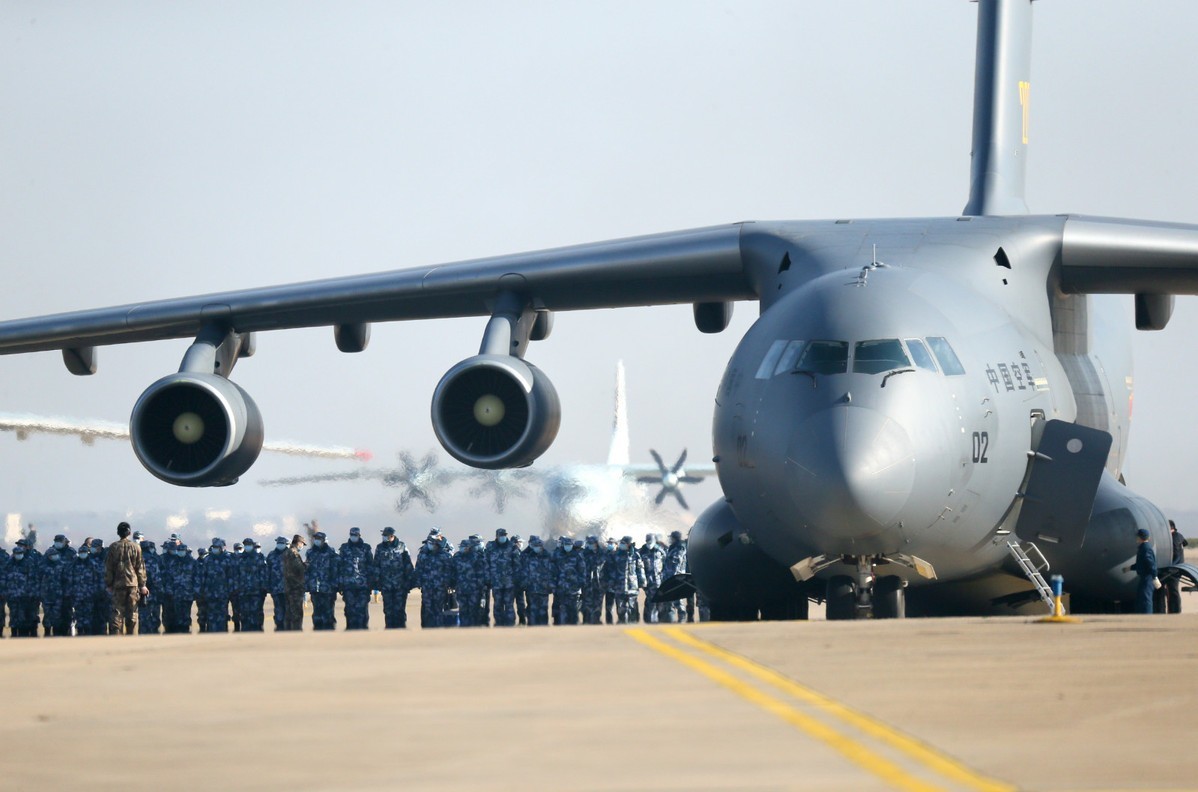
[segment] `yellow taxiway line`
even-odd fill
[[[643,628],[628,629],[627,634],[642,644],[688,667],[794,726],[809,736],[836,750],[847,759],[896,788],[907,790],[936,790],[944,787],[918,776],[854,738],[853,731],[869,737],[903,755],[921,769],[936,774],[953,786],[959,785],[982,792],[1007,792],[1016,788],[979,774],[952,758],[923,743],[768,668],[696,637],[686,629],[667,626],[660,631],[681,646],[664,641],[652,632]],[[702,654],[757,680],[822,713],[848,730],[842,731],[799,709],[787,700],[742,679],[724,668],[709,661]]]

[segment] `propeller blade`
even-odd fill
[[[670,471],[676,474],[682,469],[687,457],[687,449],[684,448],[681,453],[677,461]]]
[[[673,493],[678,502],[684,510],[689,511],[689,506],[681,493],[679,489],[674,489]]]
[[[663,487],[658,493],[655,499],[655,505],[660,506],[663,502],[669,491]]]
[[[679,482],[687,484],[697,484],[703,482],[705,478],[694,476],[683,476],[679,478]]]
[[[638,476],[635,482],[642,484],[659,484],[663,481],[661,476]]]
[[[656,450],[650,449],[650,454],[658,466],[663,477],[668,473],[668,468],[666,467],[662,458]]]

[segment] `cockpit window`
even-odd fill
[[[838,374],[847,372],[848,351],[849,347],[848,342],[840,341],[811,341],[801,355],[796,370],[817,374]]]
[[[906,339],[906,344],[913,360],[916,366],[921,369],[932,371],[936,371],[936,366],[931,354],[922,340],[918,339]]]
[[[791,341],[786,347],[778,362],[774,372],[775,375],[786,373],[794,370],[796,362],[806,342],[801,341]]]
[[[773,373],[780,358],[787,347],[788,343],[786,340],[776,340],[772,344],[764,358],[756,374],[756,379],[768,379]]]
[[[853,373],[878,374],[899,369],[911,367],[911,362],[898,339],[884,339],[858,342],[855,347]]]
[[[965,371],[960,361],[948,341],[942,337],[927,337],[927,341],[941,368],[945,375],[951,376],[964,375]]]

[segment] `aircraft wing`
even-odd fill
[[[48,434],[76,436],[90,445],[95,439],[130,440],[129,425],[108,421],[85,419],[81,420],[23,414],[0,414],[0,432],[14,432],[21,441],[31,434]],[[262,451],[303,457],[368,461],[373,457],[369,451],[337,446],[323,446],[283,441],[263,442]]]
[[[618,468],[625,477],[654,476],[661,478],[661,469],[656,464],[629,464],[625,465],[612,466]],[[692,465],[688,464],[682,471],[686,477],[705,478],[716,475],[716,469],[714,464],[698,464]]]
[[[536,309],[561,310],[727,301],[756,297],[742,261],[740,242],[741,224],[734,224],[447,264],[150,302],[0,322],[0,354],[76,349],[158,339],[195,337],[204,325],[215,324],[236,333],[292,328],[451,317],[491,315],[490,304],[499,292],[514,292],[528,299]]]
[[[1164,295],[1171,294],[1198,294],[1198,226],[1194,225],[1068,215],[1064,224],[1061,247],[1061,285],[1066,292]]]

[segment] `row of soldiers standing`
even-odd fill
[[[673,532],[667,548],[651,533],[639,550],[627,536],[618,542],[590,536],[584,541],[561,537],[552,552],[538,536],[530,537],[528,546],[502,528],[485,546],[477,534],[463,541],[455,554],[449,540],[435,528],[423,543],[415,563],[391,527],[383,529],[383,540],[372,550],[354,527],[347,542],[336,551],[318,531],[303,561],[300,557],[303,538],[277,539],[275,548],[265,555],[256,540],[247,538],[230,553],[219,537],[196,555],[173,533],[159,553],[155,544],[136,533],[132,537],[140,545],[148,592],[137,604],[136,630],[141,633],[190,633],[194,607],[200,632],[262,631],[266,596],[273,598],[275,629],[301,629],[305,593],[311,596],[313,629],[336,629],[335,604],[338,593],[343,599],[347,629],[367,629],[371,591],[382,593],[386,628],[405,628],[408,594],[414,587],[422,590],[421,625],[427,627],[490,625],[492,608],[496,626],[529,625],[564,624],[611,622],[639,621],[638,592],[645,591],[644,619],[648,622],[694,620],[694,602],[652,603],[661,582],[686,569],[686,548],[680,532]],[[66,536],[60,534],[44,555],[24,540],[18,541],[11,556],[0,549],[0,630],[4,625],[4,605],[7,600],[13,636],[36,636],[40,621],[47,636],[104,634],[108,632],[114,605],[104,577],[105,547],[101,539],[88,538],[77,551]]]
[[[561,625],[639,622],[638,599],[640,592],[645,592],[644,618],[646,622],[694,620],[694,605],[684,609],[682,600],[658,603],[653,601],[662,582],[686,570],[686,547],[680,531],[671,533],[668,547],[662,545],[656,534],[648,534],[644,544],[638,549],[630,536],[602,541],[592,534],[583,541],[562,536],[552,551],[539,536],[530,536],[527,549],[518,535],[510,537],[502,527],[485,546],[478,534],[463,540],[455,554],[448,539],[436,529],[426,538],[418,554],[414,572],[422,596],[421,621],[422,627],[489,626],[493,615],[495,626],[546,625],[550,622]]]

